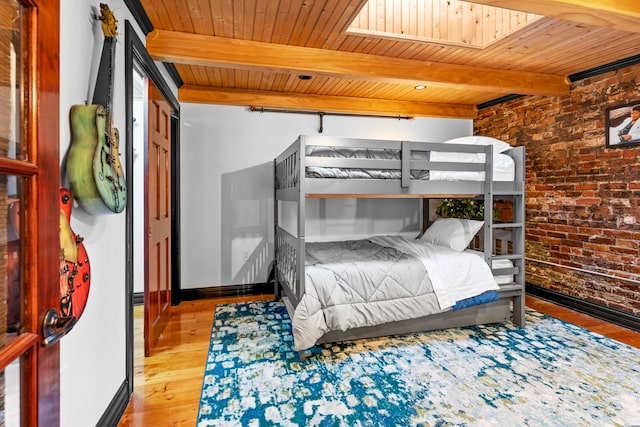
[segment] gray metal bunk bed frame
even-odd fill
[[[515,163],[515,176],[513,181],[493,181],[493,146],[486,146],[387,140],[369,140],[302,135],[274,160],[275,186],[274,214],[275,226],[275,264],[276,298],[282,298],[291,316],[305,291],[305,202],[307,198],[395,198],[404,197],[425,199],[440,198],[480,198],[484,199],[484,218],[492,219],[494,202],[498,200],[510,200],[512,204],[512,222],[485,221],[482,238],[478,240],[486,262],[491,268],[493,259],[507,259],[512,260],[513,268],[493,269],[493,275],[513,275],[513,282],[500,285],[499,300],[459,310],[428,315],[420,318],[343,331],[332,331],[321,337],[317,344],[372,337],[464,326],[504,322],[512,316],[513,324],[525,326],[524,219],[525,153],[524,147],[515,147],[504,153],[512,157]],[[307,146],[346,147],[399,150],[400,158],[396,160],[349,158],[308,157],[305,150]],[[401,179],[361,179],[311,178],[306,176],[307,166],[393,170],[401,172]],[[432,162],[412,159],[413,151],[430,151],[477,153],[485,153],[485,163]],[[485,181],[434,181],[411,178],[411,171],[433,171],[437,170],[485,172]],[[297,229],[290,233],[279,224],[279,205],[281,201],[294,202],[297,208]]]

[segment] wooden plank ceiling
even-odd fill
[[[209,103],[295,110],[368,114],[474,118],[478,105],[510,94],[561,96],[570,94],[569,75],[640,54],[640,7],[637,0],[600,1],[596,0],[477,0],[472,3],[455,0],[283,0],[139,0],[155,29],[147,35],[147,49],[154,59],[174,64],[184,83],[178,93],[180,102]],[[419,85],[427,86],[421,90],[414,89]]]

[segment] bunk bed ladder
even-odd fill
[[[485,203],[485,218],[494,218],[486,216],[488,213],[493,214],[493,205],[496,200],[511,200],[512,216],[511,222],[496,222],[490,221],[492,231],[490,243],[485,240],[485,254],[491,253],[491,263],[493,260],[508,259],[513,263],[513,268],[507,269],[493,269],[495,275],[506,274],[513,275],[514,279],[512,283],[505,284],[500,286],[500,294],[505,297],[511,297],[513,305],[513,323],[519,326],[525,326],[525,247],[524,237],[525,227],[525,200],[524,187],[525,177],[524,170],[517,169],[515,175],[515,183],[513,189],[503,190],[494,190],[488,199],[491,205],[488,210]],[[502,234],[508,234],[508,238],[511,242],[511,247],[501,244],[499,252],[495,247],[487,252],[487,244],[494,245],[496,240]],[[525,147],[519,147],[513,152],[516,159],[516,165],[524,164]]]
[[[507,245],[501,245],[500,250],[492,254],[492,260],[509,259],[513,264],[513,268],[498,270],[494,269],[494,275],[507,274],[513,275],[514,279],[512,283],[505,284],[500,286],[500,293],[504,296],[508,296],[512,297],[513,305],[513,321],[516,325],[524,326],[524,288],[525,284],[524,275],[524,194],[520,191],[506,191],[494,193],[494,200],[511,200],[513,212],[513,221],[504,223],[494,223],[492,227],[494,230],[494,237],[499,236],[503,232],[508,235],[511,242],[511,248],[505,247]]]

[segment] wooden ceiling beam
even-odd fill
[[[507,9],[522,11],[575,22],[633,32],[640,32],[640,6],[637,0],[609,0],[605,1],[599,0],[519,0],[515,2],[511,0],[469,0],[470,2]]]
[[[459,89],[491,91],[527,95],[560,96],[569,94],[570,84],[566,76],[468,66],[397,58],[374,55],[260,42],[154,29],[146,38],[146,47],[150,55],[158,61],[201,66],[283,72],[299,74],[412,85],[426,85]]]
[[[326,112],[337,112],[357,114],[380,115],[397,115],[472,119],[477,117],[477,109],[472,105],[402,101],[395,100],[330,96],[294,93],[218,88],[194,86],[183,86],[178,91],[178,98],[180,102],[230,105],[240,105],[270,108]]]

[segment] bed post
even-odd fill
[[[299,166],[298,170],[299,172],[297,187],[298,187],[297,198],[297,237],[296,235],[298,245],[295,250],[297,251],[296,260],[296,279],[298,284],[296,287],[296,305],[299,303],[305,293],[305,266],[306,250],[305,245],[306,225],[305,221],[306,213],[306,190],[305,181],[306,167],[305,163],[306,155],[306,136],[300,135],[297,140],[297,162]],[[299,361],[305,361],[306,357],[305,349],[298,352]],[[293,312],[291,316],[293,319]]]
[[[519,258],[514,260],[518,268],[518,272],[515,276],[516,283],[520,285],[522,290],[519,295],[514,296],[513,301],[513,313],[514,323],[520,326],[525,326],[525,223],[525,183],[526,179],[525,168],[525,146],[513,148],[513,155],[516,167],[515,174],[515,179],[516,185],[521,185],[521,188],[516,188],[517,196],[513,198],[513,206],[515,221],[521,225],[512,231],[512,237],[515,253],[520,254]]]
[[[411,179],[411,174],[410,170],[411,164],[411,143],[408,141],[401,141],[401,188],[405,189],[410,187]]]
[[[432,199],[422,197],[421,202],[421,233],[424,233],[428,227],[430,222],[430,200]]]
[[[489,144],[485,146],[485,166],[484,173],[485,173],[484,188],[484,258],[491,269],[492,267],[492,260],[494,240],[493,239],[493,206],[494,202],[493,183],[493,146]]]
[[[296,249],[298,253],[296,258],[297,260],[296,272],[298,284],[296,288],[297,293],[296,298],[298,303],[305,292],[305,260],[306,256],[305,241],[305,232],[306,226],[305,222],[306,212],[306,192],[305,179],[306,167],[305,163],[306,155],[306,136],[300,135],[297,141],[297,161],[299,165],[298,188],[297,196],[298,210],[297,233],[298,245]]]
[[[278,209],[278,204],[277,192],[278,188],[277,165],[277,158],[274,158],[273,167],[273,193],[274,215],[274,248],[273,255],[272,268],[274,279],[274,296],[275,300],[280,300],[280,288],[277,271],[278,230],[279,225],[278,220],[279,216]]]

